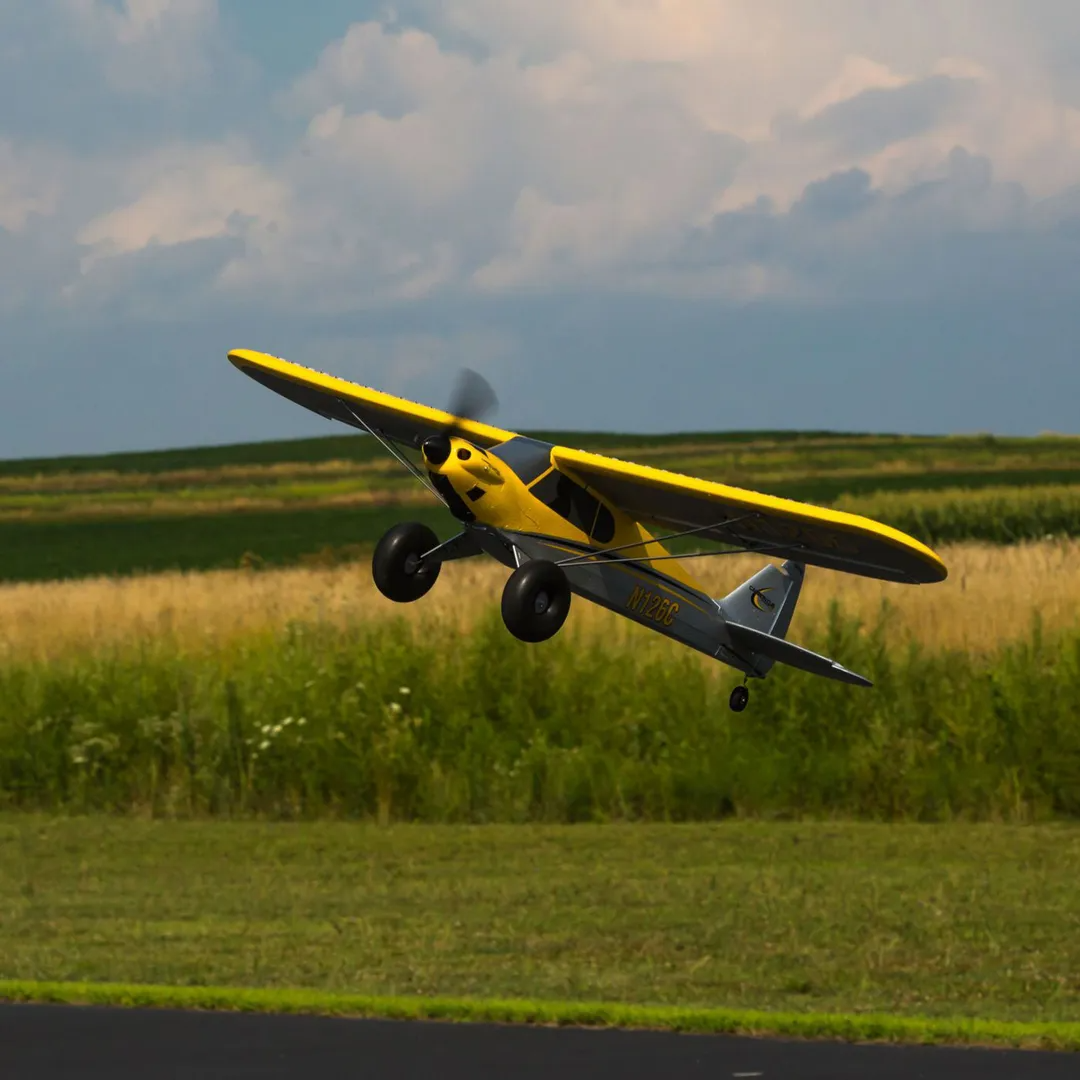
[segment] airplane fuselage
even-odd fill
[[[512,568],[529,559],[544,559],[560,564],[575,594],[752,675],[758,672],[734,650],[721,607],[641,524],[550,464],[550,444],[518,436],[506,444],[485,450],[461,438],[449,437],[441,445],[430,439],[423,447],[424,461],[433,483],[463,525],[485,551]]]

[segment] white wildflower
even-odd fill
[[[261,728],[261,734],[266,735],[271,732],[271,725],[265,723]]]
[[[287,716],[282,722],[282,726],[286,727],[290,725],[294,722],[294,718],[291,716]]]
[[[260,743],[259,748],[260,750],[264,750],[268,749],[270,745],[270,741],[265,739]]]
[[[389,705],[389,709],[391,713],[396,714],[400,714],[402,711],[402,707],[400,703],[396,702],[391,702]]]
[[[283,727],[279,724],[273,727],[271,734],[275,736],[281,733]]]
[[[297,720],[297,726],[300,727],[305,726],[307,722],[306,718],[302,717]]]
[[[400,686],[399,689],[399,695],[406,696],[411,693],[411,689],[406,686]]]

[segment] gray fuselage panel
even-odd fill
[[[564,541],[510,531],[504,534],[527,558],[563,562],[576,556],[594,556],[582,562],[571,562],[562,567],[574,592],[593,602],[715,658],[719,647],[730,644],[716,600],[650,567],[636,563],[615,561],[619,556],[609,557],[596,549],[582,546],[577,551]]]

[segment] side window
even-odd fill
[[[587,535],[592,531],[600,504],[597,499],[568,477],[553,469],[530,489],[534,496]]]
[[[602,544],[608,543],[615,537],[615,523],[613,515],[609,508],[600,504],[591,535],[592,539]]]

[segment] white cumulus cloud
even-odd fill
[[[152,248],[157,259],[194,242],[236,240],[204,265],[223,304],[252,298],[309,311],[346,311],[451,293],[489,295],[525,289],[668,289],[678,280],[692,296],[827,295],[833,278],[804,264],[806,235],[780,221],[800,219],[830,176],[858,176],[875,209],[839,221],[818,215],[814,236],[854,259],[875,260],[877,240],[899,221],[932,246],[935,230],[1024,229],[1028,219],[1016,209],[1016,185],[1030,202],[1059,195],[1080,182],[1080,113],[1071,100],[1062,49],[1080,56],[1080,14],[1064,3],[1033,3],[1024,19],[1006,0],[914,0],[904,5],[867,0],[452,0],[431,6],[423,26],[369,20],[351,25],[276,101],[276,125],[297,135],[269,150],[242,133],[201,143],[163,133],[159,144],[116,161],[84,163],[115,182],[75,196],[55,184],[36,185],[9,149],[0,183],[0,219],[22,228],[31,214],[63,213],[65,198],[77,200],[83,215],[72,235],[84,277]],[[101,59],[106,78],[125,90],[185,92],[223,41],[213,0],[52,0],[70,14],[73,33]],[[952,173],[958,149],[991,171],[978,199],[953,199],[945,219],[911,215],[900,195]],[[776,244],[766,255],[743,247],[723,248],[732,217],[750,210],[777,218]],[[683,256],[705,234],[717,265],[689,281]]]

